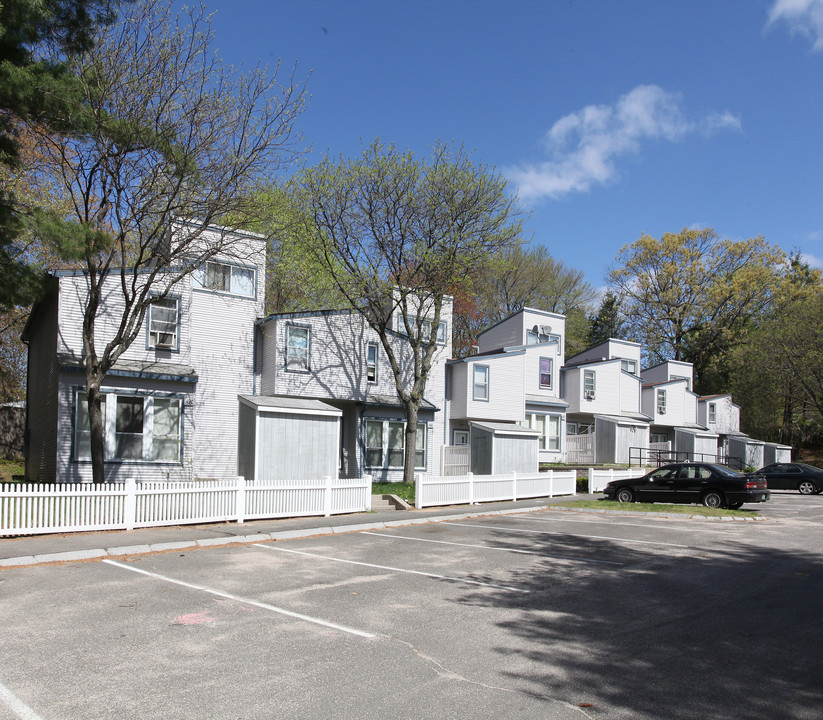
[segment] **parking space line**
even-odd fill
[[[0,682],[0,700],[21,720],[42,720],[42,718]]]
[[[361,534],[386,538],[403,539],[415,541],[488,550],[533,555],[577,562],[611,565],[614,566],[624,566],[626,563],[559,555],[548,555],[542,552],[512,548],[497,547],[488,545],[462,543],[422,538],[391,534],[390,533],[365,531]]]
[[[264,603],[210,588],[179,580],[107,559],[101,562],[167,582],[203,592],[220,597],[236,601],[283,615],[365,638],[375,638],[374,634],[344,626],[317,618],[305,615]]]
[[[483,582],[468,579],[437,574],[421,571],[400,568],[344,559],[318,554],[282,548],[275,546],[260,544],[255,545],[264,549],[295,554],[338,562],[385,570],[401,573],[414,574],[436,579],[440,579],[454,582],[463,583],[523,593],[528,593],[531,591],[514,587]]]
[[[518,515],[512,514],[505,517],[514,519],[547,524],[552,523],[565,523],[586,524],[607,525],[613,527],[637,527],[660,530],[662,526],[658,525],[636,523],[618,522],[615,520],[589,520],[562,518],[538,518],[525,515]],[[699,531],[702,535],[705,531],[718,530],[726,530],[732,527],[743,527],[744,523],[737,523],[731,524],[727,523],[720,526],[708,526],[711,524],[699,525]],[[670,530],[684,532],[698,532],[694,527],[677,527],[666,524],[665,529]]]
[[[521,529],[506,527],[486,525],[477,525],[465,522],[461,522],[460,527],[472,527],[484,529],[504,530],[502,531],[534,534],[557,535],[588,539],[600,539],[627,543],[659,545],[678,548],[690,549],[692,546],[664,542],[629,539],[607,536],[597,536],[557,531],[537,530]]]

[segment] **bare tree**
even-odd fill
[[[69,214],[40,213],[38,228],[43,237],[61,238],[61,246],[82,261],[89,287],[83,316],[83,340],[94,482],[103,482],[104,440],[99,388],[108,371],[138,335],[149,305],[167,294],[175,284],[214,255],[231,255],[234,243],[232,232],[206,233],[206,229],[227,216],[242,224],[245,208],[244,199],[292,160],[295,152],[293,125],[306,100],[305,88],[292,74],[282,83],[278,82],[279,69],[257,68],[243,75],[224,65],[212,50],[211,18],[199,7],[174,16],[166,2],[148,0],[126,7],[117,24],[104,28],[92,47],[69,59],[82,84],[81,116],[72,135],[40,134],[56,179],[71,205]],[[104,283],[113,276],[117,278],[118,313],[112,334],[100,341],[94,332],[101,311],[111,312],[112,304],[104,298]],[[172,236],[169,230],[177,218],[195,219],[177,225]]]
[[[307,249],[330,277],[350,306],[360,311],[379,336],[393,373],[396,389],[406,413],[404,481],[412,482],[418,413],[437,348],[440,320],[446,296],[469,280],[484,258],[511,246],[520,237],[521,225],[515,201],[505,195],[505,180],[485,166],[474,165],[463,149],[438,144],[427,161],[377,141],[365,148],[359,158],[334,162],[327,159],[301,175],[295,182],[295,198],[305,223],[302,233]],[[407,336],[407,356],[402,356],[395,341],[397,332]]]

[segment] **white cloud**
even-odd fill
[[[595,184],[604,184],[618,175],[616,160],[622,156],[639,152],[642,141],[659,139],[677,141],[692,133],[711,134],[719,130],[741,128],[740,119],[729,112],[711,114],[697,121],[688,120],[680,108],[680,94],[667,92],[658,86],[648,85],[637,87],[619,99],[614,106],[590,105],[555,122],[543,141],[549,160],[508,169],[505,174],[518,186],[520,198],[558,197],[571,192],[586,192]]]
[[[807,253],[801,253],[800,257],[803,262],[807,263],[810,267],[823,269],[823,260],[812,255]]]
[[[768,17],[767,28],[778,23],[786,23],[791,33],[804,35],[812,41],[813,52],[823,50],[823,0],[775,0]]]

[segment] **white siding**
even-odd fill
[[[483,353],[501,350],[506,347],[515,347],[527,344],[527,331],[534,326],[551,326],[550,334],[559,336],[560,340],[559,354],[564,357],[565,329],[565,317],[558,314],[529,308],[524,309],[512,315],[478,336],[479,351]]]
[[[475,357],[453,367],[453,388],[455,400],[451,408],[451,417],[455,419],[483,419],[504,422],[518,422],[523,419],[525,410],[524,381],[525,353],[514,353],[501,356]],[[489,367],[488,379],[489,401],[474,400],[473,385],[474,374],[473,369],[477,366]]]

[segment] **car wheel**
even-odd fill
[[[722,508],[724,505],[724,499],[722,494],[717,491],[709,491],[703,496],[702,501],[703,505],[710,508]]]
[[[798,487],[799,492],[804,495],[808,495],[813,494],[817,492],[817,488],[815,484],[811,481],[801,481]]]
[[[616,494],[616,501],[623,503],[631,503],[635,501],[635,497],[633,491],[628,488],[620,488]]]
[[[743,503],[741,502],[737,502],[739,503],[731,503],[727,505],[728,509],[736,510],[742,507]]]

